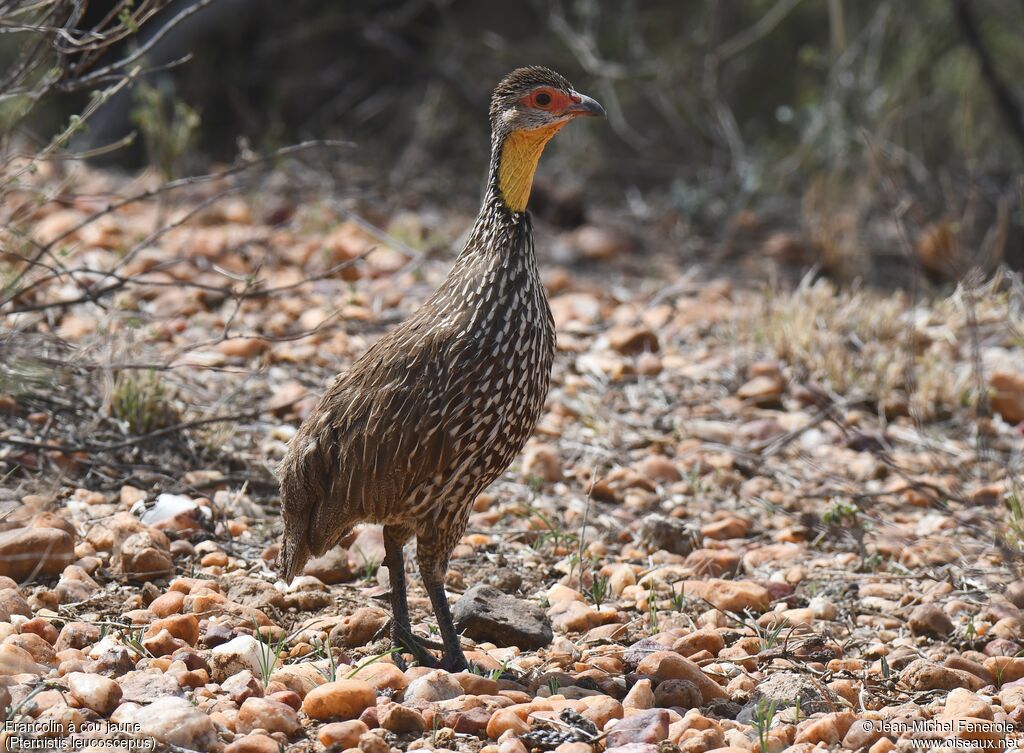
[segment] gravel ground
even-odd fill
[[[294,204],[272,192],[220,199],[216,183],[166,205],[131,204],[79,227],[110,195],[138,189],[101,173],[81,172],[69,200],[41,206],[32,233],[68,271],[32,273],[33,286],[4,308],[0,329],[0,705],[7,707],[7,745],[45,736],[83,750],[312,751],[466,750],[493,753],[617,751],[621,753],[1016,748],[1024,728],[1022,448],[1024,437],[1024,287],[1012,275],[927,300],[808,281],[791,290],[731,282],[725,271],[697,274],[670,251],[644,250],[609,222],[564,231],[541,225],[537,239],[560,338],[554,380],[544,416],[521,459],[479,499],[446,581],[473,673],[395,666],[387,636],[388,578],[379,528],[365,526],[286,586],[273,572],[280,530],[272,470],[325,381],[420,303],[449,268],[449,249],[470,219],[439,207],[375,217],[355,204],[322,200]],[[426,638],[437,633],[427,599],[411,570],[413,628]]]

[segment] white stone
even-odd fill
[[[838,615],[838,610],[835,604],[825,597],[818,596],[813,598],[809,601],[808,606],[811,610],[813,615],[816,619],[826,620],[830,621],[835,620]]]
[[[107,635],[99,641],[91,646],[86,654],[92,659],[98,659],[109,651],[116,649],[127,648],[114,635]],[[135,650],[128,647],[131,652]]]
[[[69,691],[79,705],[90,709],[104,716],[112,712],[117,706],[121,699],[122,693],[120,686],[113,680],[102,675],[80,672],[73,672],[68,675]]]
[[[139,704],[131,701],[120,704],[110,716],[110,723],[121,725],[133,724],[135,720],[135,716],[143,707]]]
[[[154,526],[164,521],[169,520],[183,514],[202,514],[207,508],[200,508],[189,496],[164,493],[158,496],[154,504],[149,509],[145,509],[145,504],[141,501],[133,507],[133,514],[137,510],[142,511],[141,520],[145,525]]]
[[[178,746],[196,751],[208,751],[218,746],[218,735],[213,722],[208,715],[194,706],[186,699],[174,697],[163,697],[146,706],[140,708],[132,715],[132,721],[140,725],[139,733],[144,736],[148,735],[165,744]]]
[[[416,700],[430,702],[442,701],[452,699],[465,694],[461,684],[450,674],[441,670],[435,670],[420,677],[410,683],[405,692],[404,701]]]
[[[211,670],[211,678],[216,682],[222,682],[232,675],[245,670],[249,670],[256,676],[261,676],[261,662],[265,653],[269,650],[252,636],[248,635],[241,635],[212,649],[209,662]],[[275,661],[272,653],[268,661]]]

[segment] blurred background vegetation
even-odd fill
[[[697,237],[714,262],[757,264],[767,256],[799,268],[816,267],[839,280],[903,284],[919,271],[938,284],[959,280],[974,267],[990,272],[1001,263],[1024,267],[1024,119],[1024,3],[1014,0],[715,0],[664,1],[352,0],[343,3],[291,0],[176,0],[103,54],[109,58],[145,46],[144,64],[156,69],[110,96],[69,143],[76,149],[99,150],[135,131],[142,137],[97,159],[128,171],[148,163],[173,176],[305,139],[346,138],[358,145],[328,167],[348,189],[393,205],[444,200],[471,208],[477,202],[489,144],[485,112],[490,89],[509,69],[522,64],[545,64],[562,72],[609,109],[609,126],[575,129],[546,158],[534,208],[563,225],[579,223],[586,212],[603,211],[631,223],[643,247]],[[50,91],[27,108],[19,97],[0,100],[4,138],[45,143],[90,101],[91,87],[74,92]],[[94,1],[76,4],[72,28],[90,29],[117,13],[138,13],[134,3]],[[6,24],[0,39],[0,71],[17,59],[34,33]],[[196,11],[162,34],[162,23],[189,8]],[[21,4],[0,1],[0,19]]]

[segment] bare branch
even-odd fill
[[[755,23],[755,24],[727,40],[716,49],[715,53],[720,61],[733,57],[768,35],[794,10],[801,0],[780,0]]]
[[[954,12],[961,34],[967,44],[972,50],[978,60],[982,77],[990,90],[1005,124],[1020,148],[1024,151],[1024,111],[1010,88],[997,69],[991,54],[983,39],[978,23],[968,0],[952,0]]]

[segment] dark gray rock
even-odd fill
[[[218,623],[206,623],[205,619],[200,627],[205,628],[202,633],[202,637],[200,641],[200,645],[207,648],[213,648],[227,642],[237,635],[229,628]]]
[[[774,702],[774,714],[796,706],[799,699],[801,719],[816,713],[838,711],[840,707],[837,696],[824,684],[811,678],[791,672],[781,672],[772,675],[756,687],[750,698],[737,715],[736,721],[749,725],[758,713],[759,705],[766,709]]]
[[[629,671],[635,671],[640,662],[652,653],[659,651],[665,651],[671,648],[652,638],[641,638],[629,646],[624,652],[622,656],[623,661]]]
[[[935,604],[929,603],[919,605],[911,612],[908,622],[908,626],[912,634],[918,636],[928,636],[941,639],[951,635],[955,628],[953,623],[947,615]]]
[[[667,708],[674,707],[684,709],[699,708],[703,701],[701,693],[693,683],[687,680],[673,679],[660,681],[655,689],[655,708]]]
[[[522,584],[523,580],[521,575],[510,568],[503,567],[495,570],[488,574],[486,581],[489,584],[506,593],[513,594],[517,593]]]
[[[701,708],[702,715],[712,719],[735,719],[742,710],[741,705],[731,700],[722,698],[715,698]]]
[[[468,590],[453,607],[453,616],[456,627],[474,640],[491,642],[502,647],[516,646],[521,649],[535,650],[549,645],[554,637],[547,615],[537,606],[504,593],[488,585],[480,584]]]
[[[108,677],[115,678],[134,670],[135,665],[126,649],[120,648],[115,648],[107,651],[87,665],[86,671]]]
[[[694,526],[679,519],[656,513],[652,513],[645,516],[641,521],[639,536],[640,544],[651,553],[661,550],[677,555],[686,556],[694,549],[700,540],[700,532]]]

